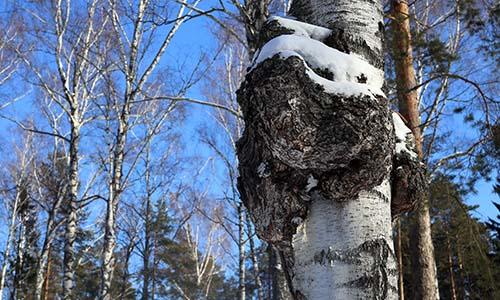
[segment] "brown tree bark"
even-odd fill
[[[400,112],[407,121],[407,125],[412,131],[415,138],[416,147],[416,151],[421,160],[423,157],[422,138],[418,96],[417,91],[413,89],[416,85],[416,80],[413,59],[411,42],[410,21],[408,7],[408,2],[400,0],[391,0],[391,8],[392,26],[394,37],[391,45],[395,68]],[[439,299],[439,295],[436,270],[436,265],[434,255],[434,248],[432,242],[430,216],[428,198],[426,197],[418,204],[416,212],[416,222],[412,231],[411,248],[413,282],[415,289],[415,299],[421,299],[428,300]]]

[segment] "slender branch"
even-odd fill
[[[431,177],[433,176],[442,165],[451,160],[454,159],[468,155],[472,154],[478,147],[484,144],[489,140],[491,139],[491,135],[486,135],[486,136],[475,143],[470,147],[467,149],[463,151],[456,152],[452,154],[442,158],[435,164],[432,172],[431,173]]]
[[[69,139],[61,135],[61,134],[39,130],[35,128],[30,128],[25,125],[22,123],[14,119],[9,117],[2,114],[0,114],[0,118],[2,118],[11,122],[12,122],[18,126],[22,129],[26,131],[44,135],[46,135],[59,138],[64,140],[69,143],[70,141]]]
[[[158,97],[147,97],[143,98],[140,100],[135,100],[133,103],[152,101],[161,101],[165,100],[178,101],[184,101],[188,102],[216,108],[224,110],[232,114],[238,118],[242,119],[242,116],[240,112],[236,110],[221,104],[206,101],[198,100],[193,98],[185,97],[179,97],[175,96],[171,97],[167,96],[160,96]]]

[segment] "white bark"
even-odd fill
[[[315,300],[328,299],[397,299],[397,272],[395,258],[393,254],[390,205],[390,187],[387,181],[380,188],[379,192],[362,192],[357,199],[344,202],[338,202],[320,198],[314,199],[311,204],[309,217],[297,228],[297,233],[293,238],[293,246],[296,263],[294,269],[295,276],[293,280],[295,289],[300,291],[307,299]]]
[[[120,70],[126,82],[121,83],[125,88],[123,95],[119,96],[121,92],[113,90],[113,97],[122,97],[114,100],[119,104],[109,109],[115,110],[117,117],[117,130],[113,137],[114,141],[109,155],[108,168],[110,172],[109,192],[106,206],[104,246],[102,257],[100,296],[101,300],[111,300],[110,291],[114,266],[114,252],[116,245],[116,214],[121,195],[126,186],[128,177],[134,169],[137,160],[134,161],[125,175],[123,170],[128,134],[133,124],[130,124],[130,115],[133,105],[145,99],[150,99],[148,90],[146,86],[152,74],[180,26],[191,12],[185,13],[185,6],[180,5],[172,27],[164,33],[160,25],[150,23],[146,18],[146,14],[154,10],[155,2],[142,0],[137,3],[131,3],[109,0],[112,25],[117,41],[120,60]],[[162,36],[159,49],[153,49],[150,43],[145,41],[161,34]],[[126,29],[128,25],[124,19],[129,17],[133,19],[132,32],[130,38]],[[122,8],[120,4],[135,12],[133,16],[125,16],[121,14]],[[146,64],[143,57],[151,58]],[[169,97],[159,97],[165,99]]]
[[[238,205],[239,227],[239,240],[238,244],[239,248],[239,286],[240,300],[245,300],[246,298],[245,271],[245,246],[244,223],[244,211],[243,204]]]
[[[338,49],[343,51],[348,50],[362,56],[373,64],[379,67],[381,63],[374,63],[372,59],[379,60],[382,58],[383,50],[381,31],[383,24],[382,18],[383,13],[380,1],[363,1],[341,0],[332,1],[330,0],[295,0],[292,4],[290,13],[297,17],[302,21],[335,30],[342,33],[338,37],[347,37],[355,43],[348,45],[343,45],[346,49]],[[369,49],[370,53],[364,52]],[[362,45],[364,41],[367,45]]]
[[[6,247],[3,254],[3,262],[0,276],[0,300],[2,300],[5,283],[5,279],[7,271],[8,264],[12,241],[13,237],[15,233],[16,226],[17,212],[20,199],[19,194],[20,193],[16,193],[16,196],[14,201],[14,205],[12,209],[12,213],[10,221],[9,229],[6,243]]]

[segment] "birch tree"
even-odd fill
[[[112,62],[112,67],[104,70],[107,80],[107,97],[104,110],[109,118],[105,127],[108,152],[104,161],[108,175],[108,190],[106,198],[106,212],[104,226],[104,246],[102,256],[102,274],[100,292],[100,299],[105,300],[110,299],[110,290],[113,274],[114,260],[113,253],[116,246],[116,215],[120,199],[137,162],[138,155],[132,156],[130,165],[125,165],[128,142],[128,137],[132,129],[139,120],[139,115],[135,115],[138,104],[145,101],[165,101],[171,104],[169,110],[173,108],[182,97],[192,82],[190,81],[179,87],[176,93],[166,93],[162,90],[155,88],[154,76],[159,66],[160,62],[181,24],[192,16],[193,10],[183,5],[173,6],[174,15],[170,17],[171,7],[160,1],[152,1],[142,0],[135,2],[111,0],[106,2],[110,20],[109,37],[106,43],[102,44],[104,56]],[[139,144],[139,153],[143,151],[144,142]],[[195,9],[198,0],[188,6]]]
[[[395,215],[411,208],[424,194],[426,182],[425,173],[414,151],[410,131],[396,114],[391,116],[386,98],[381,90],[383,82],[382,13],[381,3],[360,1],[293,1],[290,13],[299,21],[276,18],[267,21],[260,33],[263,43],[237,95],[245,120],[245,130],[238,144],[240,178],[238,183],[242,198],[252,217],[260,237],[278,247],[284,260],[285,273],[294,299],[397,299],[397,272],[392,245],[391,212]]]
[[[29,173],[32,167],[33,153],[31,139],[33,138],[33,134],[27,132],[22,148],[16,148],[16,158],[15,165],[8,166],[10,170],[1,170],[10,172],[9,176],[13,178],[11,182],[12,186],[5,186],[2,196],[5,202],[5,206],[4,211],[7,212],[8,219],[7,226],[7,235],[4,248],[2,252],[3,256],[0,274],[0,300],[3,299],[4,290],[6,283],[7,273],[11,252],[18,227],[19,211],[21,206],[26,204],[24,202],[28,201],[29,193],[29,186],[30,178]],[[12,198],[5,192],[11,190],[15,191]],[[11,204],[7,202],[7,199],[10,200]]]
[[[64,272],[63,299],[72,299],[75,282],[74,258],[77,221],[77,212],[79,208],[79,195],[80,173],[79,167],[80,153],[80,143],[84,126],[93,119],[91,100],[96,96],[95,92],[101,78],[95,67],[104,62],[93,56],[92,50],[102,32],[102,25],[107,21],[100,16],[99,1],[95,0],[90,0],[79,6],[68,1],[59,0],[52,4],[41,3],[27,4],[19,4],[21,10],[26,18],[30,20],[29,25],[34,33],[33,40],[36,52],[55,64],[55,68],[48,68],[31,57],[18,53],[35,79],[34,83],[59,109],[64,119],[64,127],[52,130],[36,130],[28,126],[22,126],[27,130],[58,137],[67,143],[67,190],[64,200],[67,209],[65,223]],[[79,17],[75,11],[81,9],[83,14]]]

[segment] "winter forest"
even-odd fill
[[[382,0],[4,0],[0,4],[0,300],[181,300],[476,299],[500,300],[500,3],[495,0]]]

